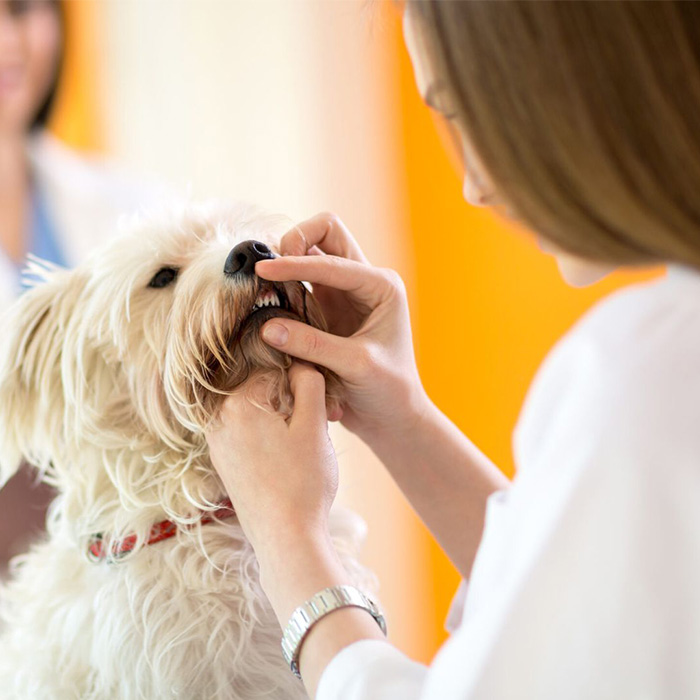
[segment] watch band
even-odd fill
[[[372,615],[382,631],[386,636],[387,632],[385,619],[378,606],[360,590],[346,584],[323,589],[301,605],[293,612],[283,634],[281,642],[283,654],[293,673],[301,679],[298,663],[302,642],[312,626],[326,615],[335,610],[345,607],[358,607],[364,609]]]

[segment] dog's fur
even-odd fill
[[[306,697],[302,684],[292,676],[280,653],[280,628],[259,584],[256,559],[235,518],[202,525],[199,520],[226,496],[209,458],[204,432],[225,395],[254,381],[266,381],[268,405],[287,414],[292,408],[287,373],[291,360],[259,340],[259,325],[276,312],[323,328],[322,314],[301,283],[277,285],[289,299],[291,311],[264,310],[247,319],[263,283],[257,276],[234,278],[223,275],[224,260],[235,244],[251,238],[274,245],[287,222],[247,208],[191,207],[129,223],[126,230],[73,272],[34,264],[44,281],[23,295],[2,321],[0,361],[0,486],[26,459],[59,493],[48,514],[48,536],[12,562],[13,579],[0,591],[0,697],[20,700],[107,699],[286,699]],[[365,528],[354,513],[334,510],[331,532],[351,578],[366,588],[374,578],[354,560]],[[86,555],[89,538],[102,532],[106,551],[133,532],[139,537],[135,550],[119,561],[91,562]],[[179,525],[177,537],[144,547],[151,525],[167,518]],[[164,266],[180,270],[175,282],[163,288],[149,288],[149,281]],[[326,372],[330,400],[337,400],[338,381]]]

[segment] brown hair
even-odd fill
[[[64,0],[49,0],[48,3],[56,14],[59,25],[60,33],[60,40],[54,72],[49,88],[40,105],[29,127],[30,131],[35,131],[46,127],[51,116],[58,90],[65,57],[66,27]],[[20,0],[15,0],[14,4],[17,5]]]
[[[630,265],[677,260],[700,268],[700,3],[671,1],[503,2],[476,0],[468,2],[408,1],[407,11],[415,13],[435,74],[444,82],[458,120],[496,189],[518,219],[563,249],[591,260]]]

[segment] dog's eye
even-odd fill
[[[179,271],[177,268],[167,267],[163,267],[157,272],[149,282],[148,287],[155,288],[163,288],[174,282],[177,277]]]

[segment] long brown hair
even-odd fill
[[[44,98],[31,124],[30,130],[34,131],[46,127],[52,112],[55,103],[65,56],[66,28],[64,0],[49,0],[48,4],[52,7],[57,16],[60,28],[60,41],[56,63],[52,80],[47,93]]]
[[[649,1],[498,2],[491,0],[451,1],[409,0],[406,11],[413,12],[426,41],[435,74],[444,82],[458,119],[495,188],[518,219],[563,249],[592,260],[631,265],[677,260],[700,268],[700,4],[695,2]]]

